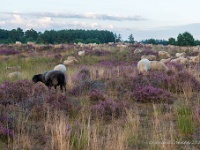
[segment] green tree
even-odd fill
[[[179,34],[177,38],[177,44],[180,46],[194,46],[195,45],[193,36],[188,32],[184,32],[183,34]]]
[[[31,29],[30,30],[26,30],[25,33],[26,41],[33,41],[33,42],[37,40],[38,34],[35,30]]]
[[[171,37],[171,38],[168,39],[168,44],[171,45],[177,45],[176,39]]]
[[[121,34],[119,34],[117,35],[119,36],[115,35],[115,41],[117,42],[121,42],[122,41],[121,36]]]
[[[134,41],[134,38],[132,34],[127,38],[129,39],[129,43],[132,43],[133,45]]]
[[[13,43],[17,41],[22,41],[22,39],[24,35],[24,33],[22,29],[20,28],[16,28],[18,29],[13,29],[10,31],[9,32],[9,36]]]

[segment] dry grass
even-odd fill
[[[88,95],[82,95],[79,97],[73,97],[73,99],[79,99],[82,107],[86,109],[79,109],[74,116],[69,116],[64,110],[56,110],[52,111],[49,107],[44,106],[42,114],[39,120],[34,119],[33,114],[33,110],[25,111],[13,112],[13,116],[16,118],[14,135],[13,139],[7,138],[5,141],[2,137],[0,148],[5,149],[21,149],[25,150],[29,149],[62,150],[130,150],[151,149],[149,150],[161,149],[165,150],[172,149],[200,149],[200,144],[192,144],[190,143],[200,139],[199,135],[200,127],[199,128],[200,116],[196,111],[200,104],[200,95],[192,90],[191,85],[186,83],[182,88],[184,93],[175,93],[175,100],[174,104],[148,104],[139,103],[132,101],[132,97],[127,92],[123,98],[119,100],[131,102],[130,107],[121,117],[117,118],[112,117],[110,121],[105,121],[104,118],[92,118],[93,114],[86,108],[89,104]],[[95,80],[96,79],[104,80],[105,71],[107,71],[106,79],[110,79],[114,77],[118,79],[122,78],[126,78],[126,74],[132,74],[129,76],[134,76],[137,74],[135,68],[131,66],[125,66],[128,68],[123,69],[118,66],[114,66],[110,69],[103,67],[98,67],[92,64],[97,62],[95,55],[90,61],[88,58],[80,58],[79,64],[67,67],[68,85],[68,89],[72,89],[74,85],[72,78],[73,79],[79,69],[83,66],[88,67],[91,73],[91,78]],[[57,62],[52,62],[53,60],[44,58],[32,59],[28,58],[24,63],[22,60],[12,59],[4,62],[0,65],[0,69],[2,69],[7,65],[18,65],[22,66],[23,78],[31,80],[33,74],[41,73],[47,70],[53,69]],[[108,97],[116,100],[118,97],[118,91],[115,89],[109,89],[104,94]],[[7,71],[0,73],[1,77],[0,82],[7,80]],[[73,50],[65,52],[65,55],[74,55]],[[200,71],[188,68],[188,70],[198,74]],[[107,47],[104,49],[108,50],[115,51],[113,47]],[[120,60],[122,56],[117,56],[117,54],[112,54],[112,60],[116,55]],[[186,109],[190,112],[184,114]],[[125,57],[129,60],[129,54]],[[156,51],[159,48],[153,47]],[[181,129],[187,126],[186,130]],[[103,57],[98,59],[103,61]],[[97,78],[97,68],[99,73]],[[197,79],[199,80],[199,78],[196,74]],[[189,142],[185,144],[184,142]]]

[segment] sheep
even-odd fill
[[[73,56],[69,56],[68,55],[67,60],[66,60],[62,63],[67,66],[78,62],[78,60]]]
[[[142,55],[141,58],[142,59],[146,58],[147,59],[151,61],[156,60],[156,56],[154,55]]]
[[[168,52],[164,51],[159,51],[158,54],[159,58],[164,59],[170,58],[170,54]]]
[[[7,71],[8,70],[18,71],[21,70],[21,66],[9,66],[11,67],[6,67]]]
[[[150,71],[168,71],[169,70],[167,66],[162,62],[156,61],[150,61]]]
[[[134,54],[138,54],[142,52],[142,50],[140,49],[135,49],[134,52]]]
[[[21,79],[22,77],[22,73],[20,72],[11,72],[13,73],[9,73],[8,76],[10,79]]]
[[[196,55],[198,56],[191,56],[189,57],[190,61],[190,62],[196,64],[194,63],[199,63],[200,61],[200,54]]]
[[[15,45],[19,46],[23,44],[19,41],[17,41],[16,40]]]
[[[143,59],[141,59],[137,64],[137,68],[140,74],[141,73],[145,75],[147,75],[150,69],[151,64],[149,60],[145,58]]]
[[[190,58],[180,57],[178,58],[173,59],[169,62],[174,62],[185,65],[189,64],[189,62]]]
[[[160,62],[167,63],[171,61],[171,58],[166,58],[168,59],[161,59]]]
[[[78,51],[78,56],[84,57],[83,56],[85,55],[85,51],[83,49],[82,51]]]
[[[66,69],[65,65],[61,64],[59,64],[55,66],[54,69],[55,70],[59,70],[66,74]]]
[[[177,58],[182,57],[183,57],[187,54],[184,52],[180,53],[176,53],[175,55]]]
[[[44,72],[43,74],[39,74],[35,75],[32,77],[32,81],[35,83],[39,82],[43,82],[47,87],[51,88],[52,86],[56,89],[57,86],[60,86],[61,91],[63,91],[63,86],[65,90],[66,93],[66,85],[67,79],[65,75],[62,71],[58,70],[52,70],[50,71]]]

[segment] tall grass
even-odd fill
[[[15,101],[12,96],[5,96],[5,85],[0,85],[0,149],[21,149],[72,150],[123,150],[162,149],[166,150],[171,149],[196,149],[200,148],[198,144],[186,145],[180,143],[186,141],[190,142],[194,140],[199,140],[200,129],[199,126],[200,119],[199,94],[192,84],[183,75],[181,82],[177,84],[172,79],[170,75],[164,74],[162,80],[157,77],[156,73],[149,77],[144,78],[138,75],[136,66],[130,63],[140,57],[134,56],[130,48],[121,51],[113,47],[106,46],[101,49],[111,53],[99,53],[99,51],[88,50],[90,54],[78,59],[79,63],[72,66],[67,66],[68,85],[68,89],[67,93],[59,93],[57,90],[57,98],[52,91],[44,88],[42,88],[42,84],[35,85],[29,84],[31,89],[28,97],[17,97],[18,94],[14,95],[21,101],[14,103],[9,103]],[[22,67],[22,78],[30,80],[34,74],[42,73],[47,70],[51,70],[60,61],[50,57],[46,57],[42,56],[23,58],[12,56],[8,60],[0,62],[0,69],[3,70],[0,74],[0,83],[9,80],[7,76],[9,71],[5,69],[8,66],[14,66],[18,65]],[[87,67],[91,74],[91,81],[100,85],[104,84],[106,88],[96,92],[97,101],[91,103],[91,94],[92,90],[85,89],[81,94],[74,95],[70,93],[74,86],[73,78],[82,67]],[[173,91],[172,87],[178,89],[171,98],[174,104],[169,104],[164,101],[148,101],[149,98],[155,99],[160,96],[147,89],[148,94],[147,98],[141,95],[145,103],[140,103],[133,91],[139,89],[138,86],[142,86],[151,83],[153,88],[162,88],[166,86],[164,82],[167,76],[173,86],[166,87],[166,91]],[[102,103],[108,100],[122,105],[110,105],[114,103],[105,103],[110,106],[103,110],[102,114],[96,114],[90,109],[95,107],[102,107]],[[71,50],[62,52],[65,57],[72,55],[76,56],[77,48]],[[4,131],[1,127],[5,127],[13,131],[13,137]],[[60,103],[52,103],[57,105],[50,106],[50,102],[58,101],[63,103],[64,107],[56,106]],[[10,89],[15,88],[7,86],[8,94]],[[45,102],[48,95],[49,103]],[[200,81],[197,76],[195,81]],[[157,51],[159,47],[153,47]],[[6,102],[3,96],[8,98]],[[39,91],[34,91],[36,87]],[[125,112],[121,112],[125,107]],[[111,111],[115,109],[115,114]],[[194,73],[198,70],[192,70]],[[167,99],[170,97],[163,97]],[[102,116],[104,114],[109,116]],[[123,109],[117,109],[122,107]]]

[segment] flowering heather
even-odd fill
[[[7,81],[1,84],[0,87],[0,91],[2,90],[4,91],[4,95],[2,100],[12,100],[14,103],[19,102],[25,99],[26,99],[31,96],[32,92],[32,87],[33,83],[31,81],[27,80],[19,80],[15,82],[9,82]]]
[[[37,82],[37,83],[33,85],[32,90],[33,88],[33,96],[35,97],[39,97],[47,92],[48,92],[49,89],[48,88],[45,84],[41,82]]]
[[[69,113],[73,113],[75,108],[73,104],[65,94],[55,91],[57,90],[51,89],[53,90],[49,91],[49,93],[45,95],[46,97],[45,96],[45,101],[48,105],[49,103],[50,108],[54,109],[52,110],[58,110],[56,109],[63,110],[64,110],[68,112]]]
[[[93,91],[89,92],[89,98],[91,102],[95,102],[104,101],[105,99],[105,98],[102,92],[98,90],[91,90]]]
[[[164,102],[171,103],[172,97],[171,93],[168,91],[160,88],[156,88],[152,86],[148,85],[150,86],[142,86],[138,87],[134,92],[133,90],[133,95],[135,99],[139,102],[145,102],[143,103],[154,102]]]
[[[158,56],[158,52],[155,52],[149,49],[145,49],[147,50],[144,50],[139,54],[144,55],[153,55]]]
[[[166,64],[169,69],[171,70],[180,71],[184,69],[184,65],[183,65],[179,63],[173,62],[168,63]]]
[[[0,51],[0,55],[11,55],[20,54],[20,52],[13,49],[1,49]]]
[[[5,125],[0,123],[0,137],[3,136],[3,137],[7,137],[8,136],[13,137],[13,130],[6,127],[8,126]]]
[[[102,50],[98,50],[100,49],[96,50],[90,50],[88,51],[87,49],[86,54],[87,54],[99,56],[106,56],[111,54],[111,52],[110,51]]]
[[[92,115],[95,115],[93,116],[94,118],[98,117],[102,117],[106,120],[110,120],[114,117],[117,118],[121,116],[122,116],[123,112],[124,114],[127,107],[128,108],[124,103],[119,102],[115,102],[115,101],[111,99],[107,99],[104,101],[100,101],[98,104],[94,105],[91,106]]]
[[[8,136],[13,137],[13,123],[14,119],[10,117],[9,116],[4,114],[5,113],[1,113],[0,118],[0,136],[7,137]]]
[[[77,95],[76,96],[83,94],[89,94],[87,93],[93,90],[99,90],[104,91],[106,90],[106,86],[105,83],[104,83],[100,81],[94,80],[90,80],[92,81],[81,82],[83,83],[78,84],[72,89],[70,93],[73,95]]]
[[[91,76],[90,74],[90,70],[88,68],[82,67],[84,68],[81,68],[75,76],[76,77],[72,80],[76,83],[79,83],[87,81],[89,81]]]

